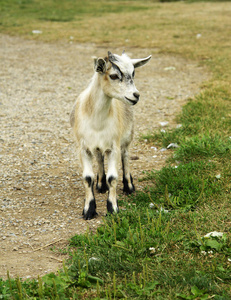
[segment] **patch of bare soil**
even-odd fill
[[[99,225],[106,212],[106,195],[96,195],[98,218],[86,222],[82,217],[82,209],[84,194],[79,165],[69,121],[69,114],[77,96],[88,83],[93,73],[93,63],[91,56],[105,56],[108,50],[120,54],[123,49],[111,49],[99,48],[92,44],[46,44],[3,35],[0,35],[0,189],[0,277],[5,278],[9,269],[10,275],[25,278],[41,276],[62,267],[62,260],[66,257],[57,251],[52,252],[49,248],[63,248],[71,236],[85,232],[87,228],[94,229]],[[144,170],[160,169],[164,164],[169,152],[147,143],[139,138],[141,133],[162,128],[162,122],[168,122],[168,126],[177,126],[173,118],[180,110],[186,99],[198,93],[201,82],[208,76],[196,63],[173,57],[154,54],[150,63],[136,72],[136,85],[141,94],[141,100],[134,108],[136,113],[135,122],[135,138],[131,148],[131,156],[139,158],[130,162],[137,191],[142,188],[138,180]],[[127,53],[132,57],[144,57],[150,54],[150,50],[127,49]],[[118,185],[118,194],[122,193],[122,184]]]

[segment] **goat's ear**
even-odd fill
[[[102,58],[97,58],[99,59],[94,59],[94,65],[95,71],[101,73],[99,74],[103,74],[105,73],[107,68],[106,65],[106,61]]]
[[[151,55],[145,58],[139,59],[131,59],[131,60],[133,64],[134,68],[140,67],[146,64],[150,60],[152,56]]]
[[[94,68],[95,70],[96,63],[98,58],[95,56],[90,57],[93,59],[94,64]]]
[[[109,50],[108,53],[108,58],[111,63],[115,62],[116,60],[117,62],[116,56],[115,58],[115,54],[114,56]]]

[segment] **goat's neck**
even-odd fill
[[[101,76],[97,74],[95,74],[92,80],[91,86],[90,89],[90,95],[93,102],[93,112],[92,110],[93,115],[97,116],[97,118],[105,119],[109,116],[111,108],[111,104],[112,98],[106,95],[101,88],[100,83],[98,76]]]

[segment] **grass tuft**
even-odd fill
[[[209,198],[212,195],[221,191],[221,183],[215,178],[216,172],[216,166],[214,163],[201,160],[197,162],[189,162],[185,164],[181,164],[178,166],[166,166],[160,171],[155,171],[147,173],[143,179],[144,180],[148,180],[154,182],[153,186],[149,185],[146,189],[151,197],[152,202],[168,207],[177,208],[175,207],[190,208],[195,207],[199,202]],[[149,196],[145,193],[141,192],[139,197],[144,197],[148,200]]]
[[[231,153],[231,140],[229,136],[225,138],[217,134],[215,136],[207,134],[208,135],[196,135],[190,138],[186,139],[181,143],[179,148],[175,151],[174,158],[177,160],[188,162],[194,160],[206,158],[230,157]]]

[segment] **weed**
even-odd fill
[[[212,233],[203,237],[198,237],[197,241],[192,242],[192,247],[196,247],[197,248],[205,254],[207,253],[205,252],[213,253],[213,251],[217,251],[218,252],[222,250],[223,252],[226,251],[229,253],[230,249],[228,248],[227,247],[228,243],[227,242],[227,235],[222,233],[213,232]]]

